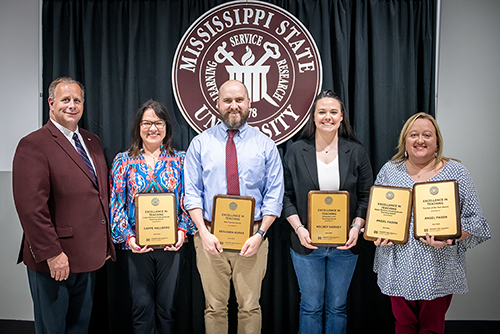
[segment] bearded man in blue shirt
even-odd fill
[[[222,122],[202,133],[193,139],[187,152],[185,164],[185,206],[196,225],[199,232],[193,237],[197,256],[197,266],[200,274],[205,296],[205,321],[206,333],[228,333],[227,306],[230,294],[230,283],[232,279],[238,304],[238,333],[261,333],[261,309],[259,303],[262,280],[265,274],[267,265],[268,241],[265,236],[270,226],[281,213],[284,188],[282,164],[277,148],[273,141],[258,130],[248,125],[247,120],[249,115],[250,101],[247,89],[240,81],[230,80],[221,85],[217,105]],[[240,252],[224,252],[218,238],[211,233],[212,206],[214,196],[221,194],[249,196],[255,198],[254,234],[246,240]],[[237,173],[230,176],[226,168],[226,144],[235,147],[237,159]],[[236,181],[236,193],[230,190]]]

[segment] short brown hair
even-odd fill
[[[55,90],[58,84],[62,83],[73,84],[77,84],[80,88],[81,90],[82,100],[84,100],[85,90],[84,85],[79,82],[76,80],[70,77],[60,77],[52,81],[52,82],[49,86],[48,93],[49,91],[49,96],[53,101],[55,98]]]

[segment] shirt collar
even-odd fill
[[[160,147],[160,156],[164,155],[166,154],[166,150],[164,150],[164,146],[163,143]],[[143,154],[144,150],[144,148],[142,148],[139,150],[140,154]]]
[[[243,138],[246,132],[250,127],[246,121],[239,129],[238,127],[239,132],[235,135]],[[221,135],[222,133],[223,138],[227,139],[228,135],[227,131],[228,129],[228,127],[223,123],[225,122],[221,122],[220,125]]]
[[[50,117],[50,121],[62,132],[65,137],[70,138],[72,139],[73,133],[77,133],[79,136],[79,130],[78,125],[76,131],[73,132],[55,121],[51,118]]]

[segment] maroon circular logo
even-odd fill
[[[258,1],[234,1],[217,6],[198,18],[185,33],[177,48],[173,62],[172,77],[174,94],[178,105],[187,122],[199,133],[220,122],[216,101],[218,97],[218,87],[227,80],[235,79],[244,83],[248,90],[251,103],[249,125],[257,127],[278,144],[283,143],[299,131],[305,123],[314,99],[322,86],[322,68],[320,56],[313,38],[299,20],[278,6]]]

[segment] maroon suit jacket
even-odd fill
[[[83,129],[79,129],[95,166],[99,185],[94,183],[89,170],[75,148],[53,123],[49,120],[45,126],[21,139],[17,147],[13,163],[13,189],[15,205],[24,231],[19,260],[24,262],[31,270],[48,272],[47,259],[64,252],[69,258],[70,272],[75,273],[94,271],[103,266],[108,254],[115,258],[115,253],[110,234],[109,213],[109,201],[108,170],[100,141],[97,136]]]

